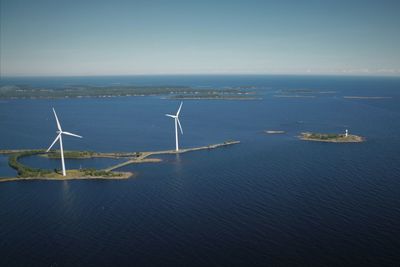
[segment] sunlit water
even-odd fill
[[[180,137],[182,147],[200,146],[232,139],[240,140],[241,144],[216,150],[192,152],[179,155],[162,156],[163,162],[127,166],[119,169],[138,173],[135,179],[120,181],[43,181],[0,183],[0,266],[119,266],[167,266],[210,266],[257,265],[288,266],[398,265],[400,256],[400,79],[393,78],[315,77],[266,77],[175,76],[171,77],[115,77],[85,78],[24,81],[49,86],[89,82],[95,84],[131,83],[144,84],[184,84],[199,86],[226,86],[257,85],[264,99],[260,101],[184,101],[181,120],[185,135]],[[180,101],[164,100],[154,96],[99,99],[21,100],[2,100],[0,104],[0,148],[47,148],[57,134],[51,107],[56,107],[63,129],[85,136],[81,139],[70,137],[63,138],[67,150],[116,151],[142,151],[170,149],[174,147],[174,122],[163,114],[175,112]],[[365,143],[349,144],[313,143],[298,140],[296,136],[303,131],[342,132],[346,129],[367,138]],[[318,95],[314,98],[278,98],[276,90],[290,88],[316,88],[337,93]],[[105,159],[92,160],[66,160],[67,168],[90,167],[102,168],[117,161]],[[59,161],[36,157],[22,159],[23,163],[38,167],[59,168]],[[12,176],[16,173],[7,166],[7,158],[0,156],[0,176]],[[349,95],[388,96],[392,98],[367,100],[342,98]],[[285,130],[285,135],[266,135],[262,130]]]

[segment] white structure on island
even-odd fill
[[[346,129],[345,132],[345,137],[348,137],[348,129]]]
[[[54,108],[53,107],[53,111],[56,121],[58,130],[55,132],[58,134],[57,136],[46,152],[49,152],[50,150],[57,141],[59,141],[60,145],[60,149],[62,166],[62,172],[63,176],[66,176],[65,164],[64,159],[64,155],[62,139],[62,134],[68,135],[80,138],[82,138],[83,137],[69,132],[67,132],[62,130],[61,126]]]
[[[176,147],[176,151],[179,151],[178,131],[178,124],[180,129],[182,135],[183,135],[183,131],[179,120],[179,116],[182,106],[183,102],[182,101],[176,114],[176,115],[165,114],[165,115],[174,119],[175,121],[175,133]]]

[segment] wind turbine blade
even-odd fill
[[[177,112],[176,116],[179,116],[183,103],[182,101]]]
[[[50,151],[50,150],[55,143],[57,142],[61,135],[61,132],[60,135],[59,133],[53,142],[47,150],[46,152]]]
[[[57,124],[58,130],[61,131],[62,131],[58,118],[54,108],[53,107],[53,112],[55,116]]]
[[[176,118],[177,121],[182,135],[183,135],[183,131],[182,127],[178,118]]]
[[[62,134],[64,134],[76,137],[80,138],[84,138],[83,137],[69,132],[64,132],[66,131],[62,132]]]
[[[176,118],[176,116],[175,115],[165,114],[167,116],[172,118]]]

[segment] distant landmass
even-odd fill
[[[336,91],[332,90],[309,89],[306,88],[301,88],[297,89],[283,89],[276,91],[274,97],[278,97],[285,98],[283,97],[290,98],[314,98],[319,95],[332,95],[336,94]]]
[[[77,85],[54,89],[33,87],[26,85],[6,85],[0,87],[0,99],[17,99],[28,98],[32,99],[41,98],[72,98],[95,97],[113,97],[136,96],[165,96],[166,99],[216,99],[239,100],[252,100],[257,99],[254,92],[248,91],[248,88],[231,88],[215,89],[205,88],[199,89],[186,86],[122,86],[118,85],[108,86],[99,86]]]
[[[390,99],[393,97],[389,96],[343,96],[343,98],[348,99]]]
[[[203,94],[205,93],[195,94],[175,95],[167,98],[169,99],[184,100],[259,100],[263,98],[256,96],[250,94],[252,93],[247,93],[241,94],[243,93],[229,94],[216,92],[209,94],[211,93]]]

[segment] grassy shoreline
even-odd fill
[[[193,151],[214,149],[216,148],[228,146],[240,143],[241,141],[229,140],[222,143],[209,145],[200,147],[188,148],[182,149],[178,151],[172,150],[141,152],[110,152],[106,153],[85,151],[65,151],[66,158],[85,159],[95,157],[120,158],[126,158],[126,161],[103,169],[82,169],[78,170],[74,169],[66,171],[66,176],[64,176],[57,170],[38,169],[24,165],[18,161],[19,158],[36,155],[51,158],[59,158],[60,156],[59,151],[53,151],[48,153],[44,150],[38,149],[10,150],[0,150],[0,154],[9,154],[9,166],[16,170],[19,176],[15,177],[0,177],[0,182],[34,180],[87,180],[91,179],[106,180],[117,180],[128,179],[135,176],[137,174],[130,172],[113,171],[127,165],[142,163],[155,163],[163,161],[157,158],[149,158],[153,155],[170,154],[179,154]]]
[[[87,176],[71,177],[65,176],[65,177],[61,175],[58,177],[8,177],[0,178],[0,183],[4,182],[21,181],[25,181],[46,180],[55,181],[76,180],[123,180],[132,178],[136,175],[135,174],[131,172],[112,172],[115,173],[121,174],[121,176],[110,177],[96,176]],[[76,171],[74,170],[69,170],[72,171]],[[68,175],[68,170],[67,173]]]
[[[66,176],[64,176],[56,170],[52,171],[47,169],[34,168],[27,166],[23,164],[18,161],[20,158],[29,156],[38,155],[44,155],[48,156],[44,150],[25,150],[27,151],[18,152],[10,154],[8,162],[10,167],[16,170],[18,174],[18,177],[1,178],[0,182],[10,181],[25,180],[61,180],[84,179],[127,179],[134,175],[132,172],[118,172],[102,170],[91,169],[71,170],[67,170]],[[84,152],[80,153],[80,151],[72,151],[74,152],[69,152],[77,158],[82,155],[88,156]]]

